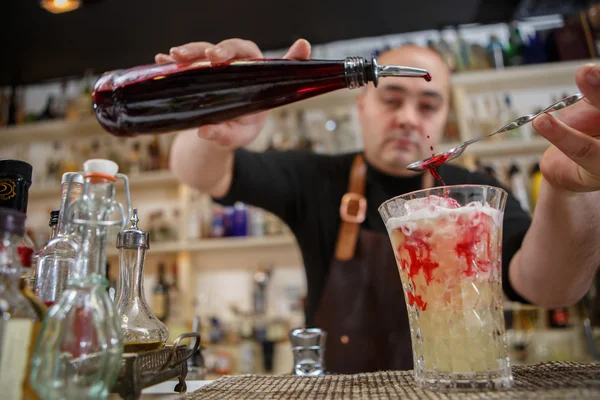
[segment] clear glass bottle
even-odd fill
[[[118,174],[118,165],[111,161],[94,159],[84,162],[84,187],[82,197],[72,204],[76,217],[68,220],[78,232],[80,245],[73,273],[69,279],[67,287],[59,299],[51,308],[44,322],[32,361],[31,379],[38,394],[45,399],[105,399],[121,370],[121,357],[123,349],[122,335],[115,308],[106,290],[108,283],[105,277],[107,231],[110,226],[119,225],[124,228],[129,217],[121,204],[115,201],[115,182],[118,177],[124,179],[128,211],[130,203],[129,188],[126,176]],[[118,221],[109,220],[115,209],[119,210],[122,218]]]
[[[76,233],[72,231],[68,222],[74,212],[67,208],[70,204],[80,198],[83,190],[84,183],[81,175],[74,173],[67,173],[62,176],[61,188],[62,192],[61,204],[55,236],[40,250],[35,272],[36,278],[34,292],[47,307],[55,303],[66,288],[70,273],[72,273],[77,258],[79,247],[79,239]],[[68,181],[72,176],[71,190],[67,201]]]
[[[115,302],[123,335],[124,353],[133,353],[154,350],[163,347],[169,335],[168,329],[152,312],[146,301],[144,294],[144,271],[146,252],[150,244],[150,235],[138,228],[139,219],[135,208],[131,220],[131,227],[118,233],[117,244],[119,251],[119,264],[120,270],[117,293]]]
[[[31,387],[28,377],[29,368],[28,361],[30,359],[32,347],[37,337],[41,321],[30,303],[20,290],[19,285],[22,264],[19,252],[22,247],[22,238],[25,231],[25,214],[13,209],[0,208],[0,372],[0,387],[2,391],[2,398],[19,400],[24,399],[38,399]]]

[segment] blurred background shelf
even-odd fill
[[[295,246],[297,242],[292,234],[281,234],[279,235],[256,237],[238,237],[212,238],[193,240],[188,240],[165,242],[150,243],[150,248],[147,253],[147,257],[172,255],[179,253],[201,253],[215,251],[227,251],[244,250],[254,248],[261,248],[267,250],[278,247]],[[107,255],[115,258],[118,254],[118,249],[114,248],[109,248]]]

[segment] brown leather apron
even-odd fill
[[[366,164],[359,154],[355,159],[351,170],[348,193],[343,196],[340,209],[341,225],[339,230],[335,256],[331,263],[328,278],[314,320],[316,326],[326,331],[325,366],[331,373],[355,373],[382,370],[407,370],[413,367],[410,330],[403,291],[392,247],[387,235],[361,228],[360,224],[365,220],[367,205],[364,195],[366,184]],[[432,187],[434,182],[431,174],[423,174],[423,188]]]

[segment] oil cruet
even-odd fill
[[[163,347],[169,335],[167,327],[153,314],[144,297],[144,271],[146,252],[150,247],[150,234],[138,228],[139,217],[138,219],[137,209],[133,209],[130,228],[119,232],[117,239],[117,247],[119,251],[119,261],[120,271],[115,300],[120,326],[123,333],[124,353],[134,353],[155,350]]]
[[[115,307],[107,292],[108,282],[105,277],[107,232],[109,227],[116,225],[124,229],[130,217],[130,196],[127,176],[118,173],[118,165],[110,160],[94,159],[85,162],[83,170],[84,186],[82,196],[68,206],[69,222],[77,232],[80,245],[73,271],[64,290],[58,300],[50,309],[44,321],[32,360],[31,382],[41,399],[105,399],[121,370],[123,343]],[[115,183],[118,178],[124,180],[127,207],[125,212],[123,205],[115,200]],[[68,200],[74,178],[75,174],[69,177]],[[116,209],[120,213],[118,220],[110,219]]]

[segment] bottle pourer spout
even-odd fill
[[[373,72],[373,82],[377,87],[378,79],[381,77],[415,77],[422,78],[429,82],[432,78],[428,71],[424,69],[412,67],[403,66],[387,65],[379,65],[374,55],[371,60]]]

